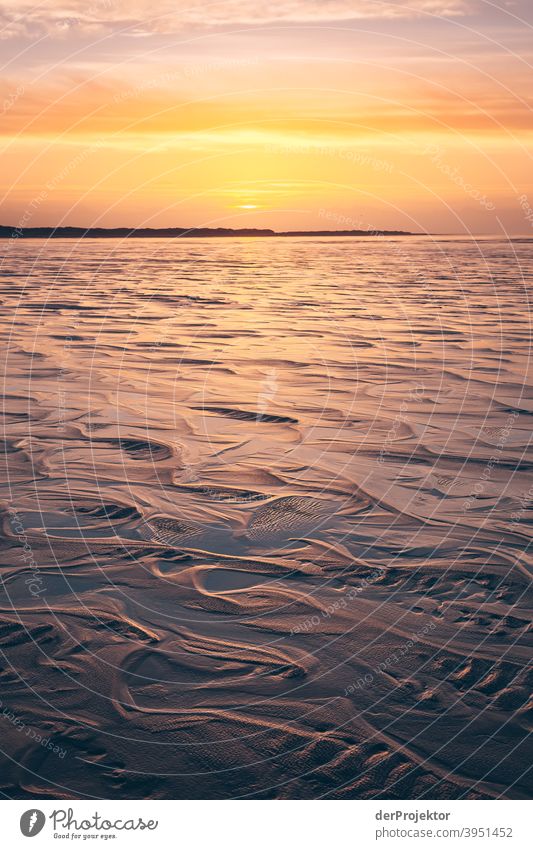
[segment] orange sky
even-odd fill
[[[247,0],[208,3],[161,0],[86,0],[4,3],[0,0],[0,193],[3,201],[0,223],[17,225],[266,226],[281,229],[397,228],[437,232],[531,233],[524,196],[533,202],[531,13],[525,0],[497,5],[477,0],[412,0],[408,3],[373,0],[284,0],[263,11]]]

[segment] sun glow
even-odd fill
[[[0,73],[0,168],[1,223],[121,226],[206,226],[206,222],[284,230],[324,229],[325,222],[356,229],[397,229],[438,232],[530,232],[519,197],[533,198],[533,143],[529,79],[523,54],[524,22],[500,9],[498,21],[485,12],[492,4],[455,0],[449,6],[468,9],[470,31],[487,40],[483,50],[452,15],[441,18],[417,13],[416,8],[448,8],[443,0],[377,3],[366,0],[311,0],[276,4],[273,12],[248,16],[247,3],[219,2],[201,22],[174,13],[153,18],[145,0],[130,4],[117,0],[99,15],[98,4],[72,0],[68,9],[82,9],[64,33],[56,26],[61,0],[41,0],[35,28],[47,32],[46,47],[24,23],[19,10],[29,8],[29,0],[0,0],[1,8],[13,9],[13,27],[1,27],[2,55],[10,70]],[[341,7],[355,18],[369,16],[368,28],[337,25]],[[332,26],[309,28],[309,9],[318,10]],[[233,22],[243,15],[248,24],[234,31],[220,25],[226,13]],[[86,41],[88,32],[105,29],[105,47]],[[129,5],[133,7],[127,34],[118,25]],[[142,33],[145,52],[132,51],[132,37]],[[169,47],[178,21],[181,33],[179,50]],[[268,16],[294,22],[278,31]],[[160,0],[155,6],[182,8],[181,1]],[[445,39],[454,39],[454,56],[442,51]],[[381,15],[382,8],[393,9],[394,15]]]

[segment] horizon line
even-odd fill
[[[340,237],[351,238],[372,237],[439,237],[481,238],[486,237],[509,239],[529,239],[533,237],[527,234],[469,233],[447,232],[437,233],[382,229],[322,230],[295,230],[279,231],[268,228],[156,227],[89,227],[65,225],[26,227],[15,225],[0,225],[0,239],[35,238],[188,238],[245,237],[271,238],[276,237]]]
[[[294,230],[279,231],[269,228],[242,227],[238,228],[216,227],[132,227],[125,226],[113,227],[85,227],[67,225],[24,227],[9,225],[0,225],[0,238],[34,237],[47,236],[54,238],[61,237],[122,237],[132,238],[147,237],[182,237],[186,236],[197,237],[238,236],[275,237],[305,236],[381,236],[385,235],[402,236],[431,235],[423,232],[415,233],[410,231],[382,229]]]

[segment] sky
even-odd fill
[[[269,227],[275,229],[399,229],[420,232],[533,235],[533,49],[531,0],[492,3],[485,0],[281,0],[263,5],[247,0],[86,0],[0,1],[0,223],[13,225]]]

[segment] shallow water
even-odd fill
[[[0,603],[2,792],[11,797],[191,798],[400,798],[523,797],[531,794],[531,653],[532,485],[530,343],[531,240],[323,239],[0,241],[4,396],[1,454],[3,524]]]

